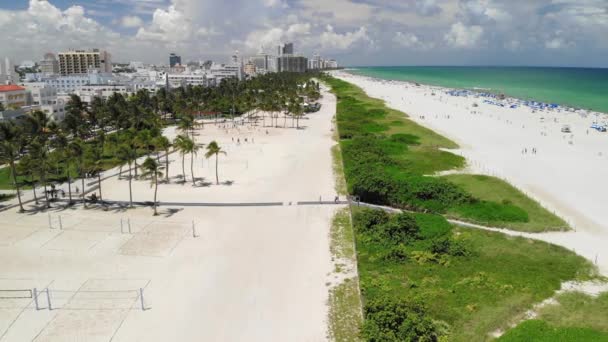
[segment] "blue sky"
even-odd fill
[[[175,51],[188,60],[210,59],[225,60],[236,50],[245,55],[254,54],[261,50],[274,51],[277,44],[293,40],[298,52],[307,55],[317,52],[324,56],[336,58],[345,65],[530,65],[608,67],[608,0],[293,0],[48,0],[0,0],[0,53],[18,61],[39,59],[47,51],[55,52],[71,48],[101,48],[112,52],[114,61],[166,62],[168,53]]]

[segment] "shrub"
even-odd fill
[[[399,244],[399,245],[392,247],[386,255],[384,259],[395,262],[402,262],[407,260],[409,252],[404,244]]]
[[[421,303],[412,301],[406,301],[386,296],[381,296],[366,303],[364,309],[366,319],[362,329],[362,334],[365,339],[370,342],[425,341],[438,341],[441,336],[445,333],[440,325],[433,321],[426,313],[426,309]]]
[[[413,215],[406,213],[401,213],[396,215],[391,216],[388,222],[378,226],[380,235],[381,233],[383,241],[393,244],[407,244],[420,238],[420,229]]]
[[[362,209],[362,210],[355,212],[353,219],[355,227],[358,231],[363,233],[372,231],[375,226],[388,222],[390,217],[389,214],[384,211],[380,210],[368,209]]]
[[[430,248],[431,252],[437,254],[441,255],[460,256],[469,256],[471,253],[470,249],[463,240],[456,240],[450,237],[442,237],[434,240],[433,241]]]

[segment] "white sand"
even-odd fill
[[[334,143],[331,138],[331,120],[335,113],[335,96],[326,93],[321,111],[300,122],[305,129],[264,128],[229,132],[210,126],[198,131],[198,143],[207,143],[215,138],[229,154],[220,158],[220,181],[231,180],[232,184],[215,185],[214,163],[206,160],[201,168],[202,150],[196,160],[195,173],[211,185],[196,187],[189,184],[160,184],[158,201],[168,202],[284,202],[283,206],[263,207],[160,207],[161,215],[153,218],[151,208],[125,210],[74,209],[50,211],[53,229],[48,229],[48,213],[18,214],[15,209],[1,213],[0,232],[0,290],[14,289],[51,288],[53,311],[47,310],[46,293],[39,296],[41,309],[37,311],[31,298],[0,298],[0,341],[256,341],[324,341],[327,334],[327,316],[328,282],[332,267],[329,245],[330,221],[339,206],[325,205],[296,206],[295,201],[333,200],[334,186],[330,148]],[[128,181],[114,177],[102,183],[103,197],[109,200],[128,200]],[[134,199],[138,201],[153,201],[149,180],[133,181]],[[181,174],[181,157],[175,153],[171,158],[170,177]],[[142,310],[138,292],[143,287],[146,311]],[[130,222],[132,234],[121,233],[121,217],[125,233]],[[186,177],[190,180],[189,158],[186,158]],[[197,238],[192,237],[192,220],[196,225]],[[232,143],[232,137],[241,139],[241,144]],[[60,214],[63,230],[58,229]]]
[[[415,121],[457,142],[462,148],[454,152],[466,156],[469,172],[492,175],[506,180],[569,222],[577,232],[537,234],[532,236],[572,249],[593,262],[597,261],[602,274],[608,274],[608,209],[608,184],[605,180],[608,169],[608,134],[598,132],[589,128],[595,119],[595,115],[582,116],[578,113],[551,111],[533,113],[530,107],[505,108],[483,103],[483,98],[448,96],[442,88],[416,85],[404,82],[384,81],[338,72],[337,77],[362,87],[370,96],[385,100],[388,106],[405,112]],[[564,134],[560,130],[565,123],[571,126],[572,134]],[[532,154],[532,148],[537,150],[537,154]],[[599,120],[607,120],[604,114]],[[529,150],[527,154],[521,153],[525,149]],[[475,102],[479,107],[472,107]]]

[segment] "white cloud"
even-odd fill
[[[121,18],[121,25],[124,27],[128,28],[132,28],[141,27],[143,24],[143,20],[137,16],[125,16]]]
[[[434,47],[434,44],[431,42],[424,42],[416,35],[412,33],[407,33],[397,32],[394,36],[392,40],[395,43],[403,47],[414,49],[424,50],[429,49]]]
[[[289,7],[285,1],[281,0],[263,0],[263,2],[264,6],[272,8],[287,8]]]
[[[444,37],[444,39],[450,46],[460,48],[470,48],[475,46],[479,41],[482,36],[484,31],[482,27],[477,25],[466,26],[461,22],[457,22],[451,26],[450,30]]]
[[[442,11],[441,7],[437,4],[437,0],[417,0],[415,4],[416,11],[420,14],[424,16],[430,16],[435,15],[441,12]]]
[[[341,34],[335,32],[333,27],[330,25],[328,25],[325,32],[322,33],[320,37],[320,44],[321,48],[329,50],[345,50],[350,48],[354,45],[360,42],[372,42],[368,35],[366,27],[360,27],[358,30]]]

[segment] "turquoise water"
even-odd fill
[[[512,67],[360,67],[349,70],[350,73],[388,80],[408,81],[437,86],[502,93],[515,98],[526,99],[558,104],[578,108],[583,108],[608,113],[608,69],[566,68]]]

